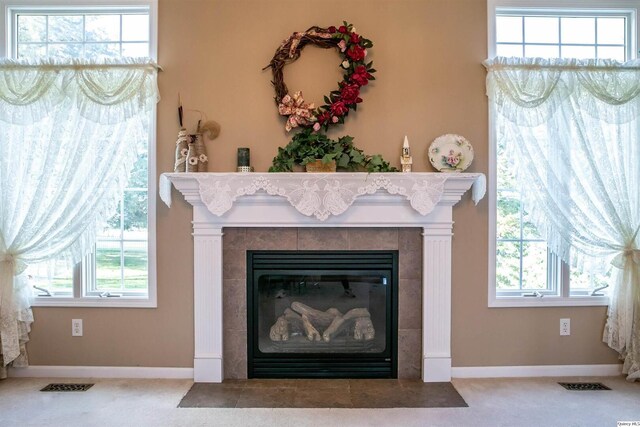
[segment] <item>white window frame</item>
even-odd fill
[[[148,236],[148,295],[144,297],[131,297],[125,296],[113,298],[83,295],[74,284],[74,295],[69,297],[35,297],[32,305],[39,307],[90,307],[157,308],[156,223],[156,201],[157,185],[156,181],[157,137],[157,110],[154,106],[150,119],[149,139],[148,144],[148,222],[147,226]],[[157,60],[158,20],[158,5],[157,0],[15,0],[0,0],[0,34],[3,38],[0,42],[0,57],[11,57],[13,50],[12,32],[15,13],[21,11],[40,11],[47,12],[73,11],[99,9],[114,11],[124,11],[142,7],[149,8],[149,54],[152,59]],[[74,276],[79,273],[77,267]],[[87,288],[83,282],[82,288]]]
[[[540,291],[541,296],[504,296],[498,296],[496,286],[496,248],[497,226],[497,163],[496,159],[497,145],[494,123],[494,111],[489,107],[489,130],[488,139],[489,143],[488,192],[489,215],[488,298],[488,307],[546,307],[569,306],[605,306],[609,304],[609,296],[570,296],[569,269],[563,264],[557,261],[557,257],[550,263],[547,274],[558,276],[557,295],[550,295]],[[577,10],[587,13],[609,14],[615,11],[631,18],[627,36],[629,45],[627,51],[627,60],[635,59],[638,55],[638,35],[640,31],[638,16],[640,9],[640,0],[536,0],[487,0],[488,58],[496,57],[496,12],[501,11],[513,12],[517,10],[526,13],[533,12],[547,14]]]

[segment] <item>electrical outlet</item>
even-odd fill
[[[560,335],[563,336],[569,336],[570,334],[570,319],[566,318],[567,319],[560,319]]]
[[[72,319],[72,336],[83,336],[83,320],[81,319]]]

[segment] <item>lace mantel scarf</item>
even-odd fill
[[[441,173],[425,174],[376,173],[339,173],[339,180],[336,174],[315,174],[311,175],[303,173],[279,174],[260,173],[248,174],[237,174],[203,173],[188,175],[198,181],[201,198],[209,211],[216,216],[221,216],[231,209],[234,203],[239,197],[264,192],[269,195],[284,197],[301,214],[323,221],[333,215],[339,215],[346,211],[358,197],[384,190],[390,194],[402,196],[408,200],[412,208],[422,215],[428,215],[441,200],[446,182],[450,175]],[[484,174],[468,174],[475,178],[472,191],[472,197],[476,205],[483,197],[486,190],[486,183]],[[163,174],[160,179],[160,197],[169,207],[171,204],[171,183],[169,178],[176,174]]]

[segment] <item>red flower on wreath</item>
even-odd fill
[[[365,58],[366,53],[365,49],[360,46],[356,44],[350,47],[347,51],[347,56],[353,61],[361,61]]]
[[[343,101],[337,101],[333,103],[332,103],[330,107],[330,109],[331,113],[335,116],[341,116],[348,112],[348,108]]]
[[[366,67],[364,65],[360,65],[355,68],[353,74],[349,78],[359,86],[364,86],[368,84],[368,80],[372,79],[372,75],[368,72]]]
[[[345,104],[350,105],[362,102],[362,100],[359,96],[360,90],[360,86],[356,84],[349,84],[341,83],[341,87],[340,96],[341,99]]]

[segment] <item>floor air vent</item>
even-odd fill
[[[601,383],[558,383],[563,387],[568,390],[575,391],[587,391],[608,390],[612,390]]]
[[[83,384],[61,383],[48,384],[48,385],[39,391],[46,392],[74,392],[85,391],[92,387],[95,384]]]

